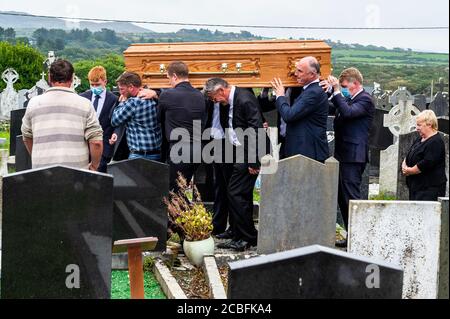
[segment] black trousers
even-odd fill
[[[353,199],[361,199],[361,193],[360,189],[362,177],[364,171],[367,163],[346,163],[342,162],[344,163],[339,163],[339,173],[338,196],[338,202],[339,206],[343,219],[346,230],[348,230],[348,219],[349,201]]]
[[[218,234],[222,233],[226,230],[228,219],[229,219],[230,228],[233,229],[233,221],[232,216],[229,212],[228,195],[227,196],[229,182],[233,171],[233,164],[227,163],[214,163],[214,179],[215,197],[213,209],[214,212],[213,217],[213,226],[214,228],[213,233]]]
[[[441,184],[443,185],[437,186],[429,187],[425,189],[409,189],[409,200],[414,201],[437,201],[439,196],[440,197],[445,197],[446,187],[446,183]]]
[[[240,240],[242,239],[255,245],[257,242],[257,231],[254,224],[253,217],[253,191],[257,176],[249,173],[247,164],[234,164],[233,169],[228,186],[228,198],[229,208],[233,222],[233,228],[234,240]]]

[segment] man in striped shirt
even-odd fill
[[[157,117],[157,102],[153,99],[142,99],[138,97],[141,89],[142,83],[138,74],[131,72],[124,72],[117,80],[119,91],[121,95],[119,99],[120,104],[115,109],[112,116],[111,124],[115,127],[123,124],[126,125],[126,133],[127,141],[130,151],[129,159],[144,158],[159,161],[161,158],[161,150],[162,136],[161,127]]]
[[[51,87],[42,95],[33,97],[30,101],[22,121],[21,129],[25,145],[32,158],[32,168],[38,168],[53,165],[63,165],[96,171],[99,165],[103,149],[103,132],[90,101],[78,95],[71,87],[74,73],[74,69],[70,62],[63,60],[58,60],[51,64],[49,72],[49,80]]]

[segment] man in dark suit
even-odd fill
[[[111,124],[111,119],[112,113],[119,99],[112,93],[106,90],[107,79],[106,70],[101,66],[96,66],[90,70],[88,74],[88,78],[91,88],[91,89],[80,94],[83,97],[90,100],[97,114],[97,117],[103,130],[103,151],[101,161],[97,171],[106,173],[108,164],[113,156],[114,146],[110,145],[109,140],[112,136],[114,132],[114,128]]]
[[[355,68],[349,68],[342,71],[339,77],[339,80],[332,76],[329,77],[327,81],[333,92],[331,100],[333,104],[335,113],[334,127],[335,131],[335,157],[339,162],[339,177],[338,202],[343,218],[346,229],[348,230],[348,211],[349,199],[361,199],[360,187],[363,173],[368,162],[369,138],[369,132],[372,122],[375,110],[371,95],[362,88],[363,78],[360,72]],[[335,243],[339,246],[346,246],[346,240]]]
[[[253,191],[260,167],[260,158],[268,152],[267,145],[268,139],[264,131],[262,118],[257,99],[252,92],[228,84],[225,80],[218,78],[212,78],[207,81],[204,88],[205,93],[215,103],[221,103],[220,118],[221,125],[225,130],[225,136],[227,143],[225,150],[225,160],[231,160],[233,164],[233,169],[228,184],[227,192],[229,209],[232,217],[233,237],[231,241],[218,245],[219,248],[228,248],[241,251],[257,244],[257,232],[253,220]],[[261,132],[266,140],[266,150],[257,148]]]
[[[285,89],[280,79],[276,78],[271,82],[277,96],[275,104],[282,118],[287,124],[286,128],[285,149],[286,157],[288,157],[299,154],[303,155],[323,163],[329,156],[328,144],[326,135],[328,111],[328,100],[327,95],[323,90],[319,84],[320,65],[314,57],[305,57],[295,63],[296,69],[295,73],[299,85],[303,87],[303,91],[295,100],[291,107],[285,95]]]
[[[182,62],[177,61],[172,63],[168,66],[167,75],[172,88],[162,91],[159,98],[159,121],[163,126],[165,132],[165,136],[169,143],[168,150],[169,153],[168,162],[170,166],[170,175],[169,186],[171,190],[178,191],[178,186],[176,181],[180,172],[189,183],[193,175],[201,162],[201,139],[207,117],[205,99],[202,93],[191,85],[188,78],[189,72],[187,65]],[[175,135],[171,138],[172,133]]]

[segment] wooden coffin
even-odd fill
[[[230,83],[242,87],[271,87],[270,82],[274,77],[280,77],[286,87],[291,86],[298,86],[294,73],[296,60],[306,56],[315,56],[321,65],[321,78],[327,77],[331,72],[331,47],[324,42],[315,40],[307,41],[276,40],[268,41],[226,42],[197,42],[142,44],[132,44],[124,53],[126,70],[138,73],[141,77],[144,85],[154,88],[168,88],[169,84],[166,74],[166,68],[173,61],[183,61],[188,65],[190,72],[189,79],[193,86],[202,88],[207,79],[213,77],[220,77],[225,79]]]

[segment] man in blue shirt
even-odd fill
[[[129,159],[138,158],[144,158],[152,160],[161,160],[161,149],[162,135],[160,123],[158,121],[158,115],[157,104],[154,99],[142,99],[138,97],[142,84],[141,80],[138,74],[131,72],[124,72],[117,80],[118,88],[120,93],[119,104],[114,110],[111,122],[112,126],[126,125],[126,135],[127,141],[130,151]]]

